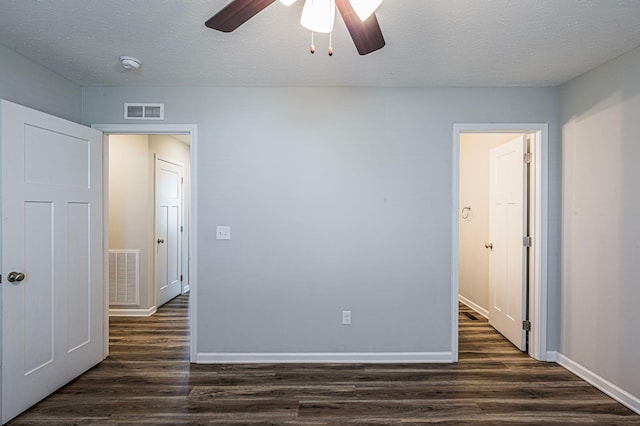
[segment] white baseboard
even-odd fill
[[[558,352],[556,351],[547,351],[546,354],[544,361],[549,362],[558,362]]]
[[[188,293],[189,293],[190,289],[190,288],[189,284],[186,284],[183,288],[182,293],[180,294],[184,295]]]
[[[489,318],[489,314],[488,310],[483,308],[465,297],[461,295],[458,296],[460,302],[464,304],[482,316],[487,319]]]
[[[109,316],[120,317],[124,317],[128,316],[133,317],[148,317],[156,313],[157,309],[155,306],[145,309],[109,309]]]
[[[557,363],[611,397],[629,408],[640,415],[640,398],[636,397],[581,365],[560,353],[557,353]]]
[[[453,356],[452,352],[400,352],[396,353],[197,353],[196,358],[196,364],[217,364],[258,363],[453,363]]]

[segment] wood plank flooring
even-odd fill
[[[173,424],[320,425],[357,424],[416,425],[434,423],[445,425],[597,425],[640,425],[640,417],[557,365],[537,362],[520,352],[489,326],[487,321],[464,306],[460,310],[460,360],[459,364],[253,365],[191,365],[188,361],[188,297],[182,296],[165,305],[151,318],[111,318],[110,358],[52,395],[14,420],[10,425],[150,425]]]

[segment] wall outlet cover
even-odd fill
[[[217,226],[216,229],[216,239],[219,240],[230,240],[230,226]]]

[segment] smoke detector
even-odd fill
[[[120,56],[119,60],[124,68],[124,69],[129,70],[135,70],[139,69],[141,65],[141,61],[138,59],[134,57],[130,56]]]

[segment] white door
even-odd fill
[[[95,130],[5,101],[0,101],[1,116],[2,240],[2,421],[6,422],[101,361],[103,357],[103,297],[102,165],[102,134]]]
[[[521,350],[526,350],[526,333],[523,329],[522,321],[526,312],[526,249],[523,244],[526,227],[526,170],[523,156],[526,149],[526,136],[520,136],[515,139],[491,150],[490,155],[490,242],[492,246],[490,253],[490,288],[489,323]]]
[[[155,274],[157,301],[157,308],[181,293],[181,266],[182,262],[181,251],[182,189],[182,165],[165,160],[155,157],[155,184],[156,240]]]

